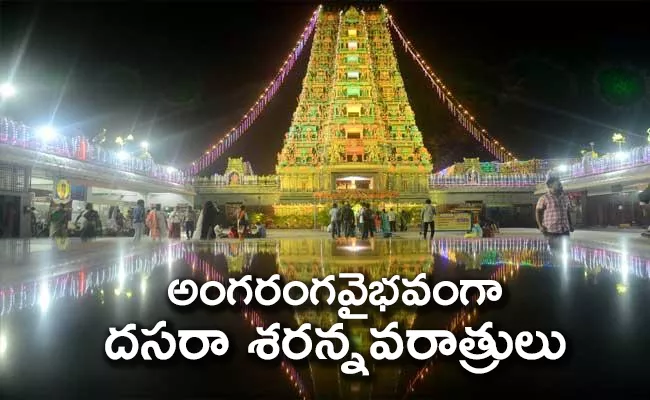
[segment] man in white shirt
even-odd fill
[[[431,203],[431,199],[427,199],[421,213],[421,219],[423,227],[422,226],[423,232],[423,238],[426,240],[428,228],[431,227],[431,233],[430,238],[432,241],[435,231],[434,217],[436,213]]]
[[[391,232],[396,232],[396,213],[395,213],[393,208],[390,208],[389,212],[387,214]]]

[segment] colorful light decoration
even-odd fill
[[[297,60],[314,31],[319,17],[322,6],[319,6],[313,13],[302,33],[296,45],[285,60],[276,76],[263,91],[258,97],[256,102],[242,118],[236,127],[233,128],[214,144],[208,148],[202,156],[188,167],[185,172],[185,176],[192,176],[197,174],[204,169],[210,166],[217,159],[235,142],[242,136],[259,116],[281,86]]]
[[[137,159],[130,157],[130,155],[119,150],[109,150],[96,143],[92,143],[87,137],[80,135],[69,137],[59,133],[50,125],[35,129],[24,124],[0,116],[0,144],[12,146],[67,158],[73,160],[77,160],[118,170],[132,172],[167,183],[181,184],[188,183],[182,172],[177,170],[170,171],[163,166],[155,164],[149,157]],[[133,136],[129,135],[124,139],[120,138],[122,143],[134,140]]]
[[[615,153],[606,154],[597,158],[587,157],[581,161],[570,165],[567,172],[561,175],[564,178],[577,178],[596,175],[604,173],[612,172],[639,166],[650,164],[650,143],[649,145],[633,148],[628,151],[619,151]]]
[[[466,108],[462,106],[460,102],[454,98],[451,92],[442,81],[431,69],[414,48],[398,26],[386,8],[382,6],[383,11],[387,16],[388,23],[394,30],[399,37],[405,49],[420,67],[435,89],[442,102],[447,105],[451,113],[457,118],[460,123],[480,144],[500,161],[504,162],[517,161],[517,158],[500,143],[489,135],[486,129],[482,128]]]
[[[499,254],[495,254],[495,259],[499,260],[496,270],[491,274],[490,279],[504,283],[516,277],[520,266],[526,265],[534,267],[547,267],[546,260],[550,255],[547,251],[547,242],[543,239],[505,238],[479,239],[472,240],[460,239],[445,239],[434,240],[434,253],[443,255],[455,252],[472,253],[478,253],[490,251],[501,253],[509,251],[540,252],[545,254],[534,257],[537,263],[517,257],[513,260],[507,260]],[[578,267],[583,267],[587,270],[597,270],[604,269],[611,273],[622,273],[625,269],[636,277],[642,279],[648,279],[650,275],[650,259],[626,256],[624,253],[602,249],[585,248],[579,245],[573,245],[570,251],[571,259],[576,262]],[[448,329],[453,332],[464,328],[477,319],[478,313],[474,296],[468,306],[463,308],[451,319]],[[433,372],[436,358],[435,357],[418,370],[407,386],[407,393],[413,393],[417,385]],[[618,283],[616,289],[619,294],[627,292],[627,286]]]

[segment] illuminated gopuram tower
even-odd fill
[[[427,177],[432,168],[431,157],[425,147],[405,92],[404,85],[399,72],[389,31],[385,23],[386,14],[379,10],[365,12],[350,8],[344,11],[322,11],[318,21],[306,76],[290,128],[285,137],[283,149],[278,155],[277,172],[280,178],[281,202],[299,202],[316,197],[330,199],[389,199],[420,200],[428,195]]]

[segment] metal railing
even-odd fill
[[[215,174],[209,177],[194,177],[190,178],[189,182],[196,186],[224,187],[229,186],[268,186],[279,187],[280,183],[279,176],[275,175],[238,175],[235,181],[231,175],[227,175]]]
[[[628,168],[641,166],[650,164],[650,145],[633,148],[630,150],[607,154],[597,158],[586,157],[580,161],[569,165],[566,171],[559,171],[559,174],[562,179],[567,179],[584,177],[623,170]]]
[[[159,165],[149,158],[145,159],[134,157],[126,153],[105,149],[98,145],[91,143],[87,137],[83,136],[68,137],[59,134],[48,138],[42,137],[32,128],[24,124],[5,118],[0,118],[0,145],[6,145],[53,155],[104,167],[108,167],[121,171],[128,172],[165,182],[181,184],[186,183],[182,172],[172,168]]]
[[[430,176],[429,183],[432,188],[439,187],[469,186],[480,187],[533,187],[546,181],[547,175],[544,173],[538,173],[536,174],[475,174],[451,175],[447,176],[434,174]]]

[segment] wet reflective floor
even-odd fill
[[[604,398],[650,398],[645,378],[650,351],[650,313],[649,258],[628,253],[625,247],[613,249],[586,242],[566,243],[552,250],[539,238],[503,238],[476,240],[442,238],[430,244],[422,240],[332,241],[328,239],[289,239],[241,242],[144,244],[135,248],[127,241],[99,241],[82,246],[77,243],[62,245],[62,251],[34,250],[42,244],[22,242],[7,253],[0,277],[0,398],[203,398],[352,399],[464,398],[512,393],[523,398],[597,396]],[[568,340],[567,352],[559,361],[526,361],[513,356],[487,375],[472,375],[459,366],[458,356],[421,362],[408,359],[377,363],[366,357],[371,377],[355,378],[342,375],[336,363],[288,361],[264,362],[245,351],[257,336],[254,328],[280,322],[282,326],[295,328],[306,322],[328,329],[337,319],[336,309],[193,307],[182,311],[167,299],[167,287],[173,279],[190,276],[197,280],[217,280],[249,274],[266,277],[279,272],[285,281],[304,280],[344,272],[363,272],[370,281],[398,274],[411,279],[424,271],[432,280],[497,279],[504,285],[505,299],[493,305],[441,308],[434,305],[418,308],[395,307],[383,314],[371,305],[368,321],[345,321],[352,348],[364,353],[370,345],[369,328],[384,328],[391,320],[411,329],[462,329],[464,324],[478,328],[486,320],[514,336],[521,331],[560,331]],[[190,361],[175,358],[169,361],[110,361],[103,353],[109,327],[121,328],[131,322],[151,328],[160,320],[166,320],[176,329],[220,329],[228,335],[232,348],[226,356]]]

